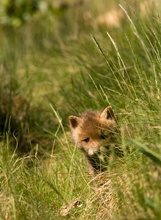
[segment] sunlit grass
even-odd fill
[[[5,219],[63,219],[67,218],[72,219],[157,219],[161,219],[160,204],[160,157],[161,149],[160,102],[161,96],[160,91],[161,77],[160,73],[161,67],[160,44],[160,18],[154,14],[152,18],[145,17],[141,19],[138,12],[134,13],[135,5],[128,6],[123,4],[117,7],[124,13],[119,28],[103,25],[97,26],[95,20],[105,5],[102,0],[97,10],[98,4],[95,0],[93,5],[89,7],[87,3],[79,8],[79,14],[75,13],[74,7],[69,8],[60,18],[45,17],[42,21],[36,20],[15,30],[5,30],[1,31],[0,73],[2,82],[0,89],[0,127],[1,131],[0,154],[0,205],[1,211],[0,218]],[[103,109],[108,105],[112,106],[118,118],[118,124],[121,132],[120,141],[125,156],[119,160],[111,161],[107,172],[94,178],[88,176],[86,162],[82,155],[72,141],[69,133],[68,118],[69,114],[78,114],[87,109],[94,109],[99,110]],[[72,205],[74,201],[79,201],[81,206]]]

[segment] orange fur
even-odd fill
[[[90,166],[90,173],[95,173],[99,171],[104,171],[107,167],[109,157],[112,152],[116,153],[117,154],[121,154],[121,152],[116,143],[117,141],[117,137],[118,133],[116,119],[113,111],[111,107],[111,106],[106,107],[102,112],[92,111],[87,111],[80,116],[69,116],[69,122],[72,135],[73,139],[75,143],[84,153],[87,159]]]

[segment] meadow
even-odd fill
[[[0,90],[0,219],[7,220],[31,219],[36,220],[88,219],[115,220],[161,220],[161,127],[160,123],[161,113],[161,25],[159,0],[147,1],[125,1],[119,0],[111,1],[97,0],[75,1],[70,1],[63,1],[52,8],[47,5],[41,4],[41,12],[36,13],[27,20],[19,19],[15,17],[0,17],[0,75],[1,79]],[[107,171],[93,178],[89,175],[84,158],[72,141],[69,130],[68,115],[78,115],[87,109],[102,110],[108,105],[112,106],[118,119],[118,124],[120,131],[120,145],[125,153],[123,158],[110,161]],[[127,126],[132,128],[130,133],[127,137],[124,130]],[[100,180],[101,184],[96,186]]]

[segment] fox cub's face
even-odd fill
[[[115,135],[117,131],[116,126],[116,122],[114,114],[112,108],[109,106],[102,111],[103,112],[88,111],[83,114],[80,117],[76,116],[69,116],[69,122],[73,138],[77,146],[87,154],[85,155],[92,155],[106,151],[112,143],[114,143],[116,138]]]

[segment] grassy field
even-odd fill
[[[152,5],[144,1],[119,1],[87,0],[80,4],[74,4],[74,1],[68,1],[68,7],[62,12],[57,14],[47,13],[36,15],[29,21],[18,27],[8,26],[0,26],[0,74],[1,80],[0,91],[0,219],[9,220],[31,219],[38,220],[72,219],[121,220],[161,220],[161,127],[160,123],[161,113],[161,25],[159,0],[152,1]],[[117,160],[111,160],[106,172],[93,179],[88,175],[86,164],[82,155],[73,144],[69,132],[68,117],[71,113],[77,115],[87,109],[100,110],[109,105],[112,106],[118,118],[121,133],[120,144],[124,151],[124,157]],[[127,137],[124,131],[127,126],[132,127],[132,131]]]

